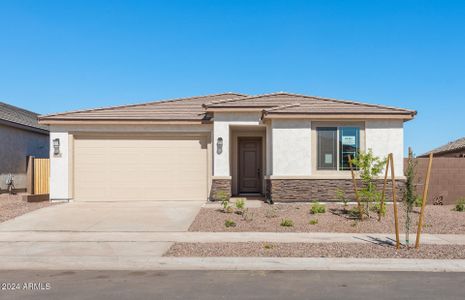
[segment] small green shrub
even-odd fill
[[[325,213],[326,212],[326,208],[325,205],[320,204],[319,202],[314,202],[316,203],[313,203],[310,209],[310,213],[313,214]]]
[[[280,224],[281,226],[286,227],[292,227],[294,226],[294,222],[290,219],[282,219],[281,223]]]
[[[379,214],[381,214],[381,216],[385,216],[386,214],[386,205],[383,205],[381,209],[381,202],[377,202],[372,205],[371,204],[370,210]]]
[[[227,208],[231,206],[229,204],[230,199],[229,195],[227,192],[223,191],[220,191],[215,194],[215,199],[221,202],[221,204],[223,207],[223,211],[226,212],[230,209]]]
[[[245,199],[241,198],[239,199],[237,199],[235,203],[235,207],[239,210],[243,210],[245,207]]]
[[[463,198],[459,198],[456,203],[455,210],[461,212],[465,211],[465,197],[461,197]]]
[[[422,205],[423,200],[421,196],[416,196],[414,202],[414,206],[417,207],[421,207]]]
[[[344,209],[345,210],[348,205],[349,199],[346,198],[344,190],[343,190],[339,188],[336,191],[336,196],[337,200],[343,203]]]
[[[358,207],[354,207],[348,211],[349,216],[352,218],[362,219],[361,218],[360,213]]]
[[[245,222],[249,222],[253,220],[253,216],[254,216],[253,212],[250,212],[248,208],[244,210],[243,209],[241,216],[242,214],[242,220],[247,221]]]
[[[226,228],[232,227],[236,227],[236,223],[233,221],[229,219],[227,221],[226,219],[224,224]]]
[[[273,248],[273,245],[267,243],[265,244],[264,245],[264,249],[267,249],[268,250]]]
[[[315,225],[318,224],[318,219],[313,219],[309,221],[310,226],[311,225]]]
[[[273,207],[271,208],[266,210],[265,213],[265,217],[268,218],[276,218],[278,216],[277,209]]]

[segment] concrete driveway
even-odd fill
[[[77,269],[87,268],[85,261],[109,261],[117,264],[120,260],[147,259],[154,257],[160,257],[173,243],[168,241],[157,239],[154,233],[159,232],[184,232],[188,229],[204,202],[192,201],[163,201],[141,202],[78,202],[59,204],[31,212],[0,224],[0,265],[9,261],[17,261],[11,267],[31,264],[39,260],[44,267],[54,265],[57,260],[65,260],[75,265]],[[41,239],[44,234],[53,238],[53,241]]]
[[[144,232],[153,231],[186,231],[194,219],[204,202],[192,201],[153,201],[147,202],[143,201],[135,202],[75,202],[56,205],[34,211],[8,221],[0,223],[0,231],[92,231],[117,232],[140,231]]]

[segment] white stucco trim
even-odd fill
[[[69,143],[68,132],[51,132],[50,135],[50,200],[70,200],[69,189]],[[60,143],[60,155],[54,155],[53,141],[55,139],[59,139]]]
[[[301,120],[297,119],[291,120],[277,120],[272,121],[271,127],[272,133],[272,139],[271,143],[272,147],[272,176],[307,176],[311,175],[312,158],[311,153],[311,120]]]
[[[403,151],[404,147],[403,132],[403,120],[366,120],[366,149],[372,149],[374,155],[382,157],[386,157],[389,153],[393,153],[394,159],[394,164],[396,175],[396,177],[403,176],[403,164],[404,158]]]

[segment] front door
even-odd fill
[[[239,155],[238,159],[239,179],[239,193],[261,193],[262,179],[262,138],[239,138],[238,149]]]

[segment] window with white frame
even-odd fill
[[[349,157],[354,158],[360,150],[360,128],[352,126],[343,126],[339,127],[316,127],[317,135],[317,169],[322,170],[341,171],[350,170],[349,161]]]

